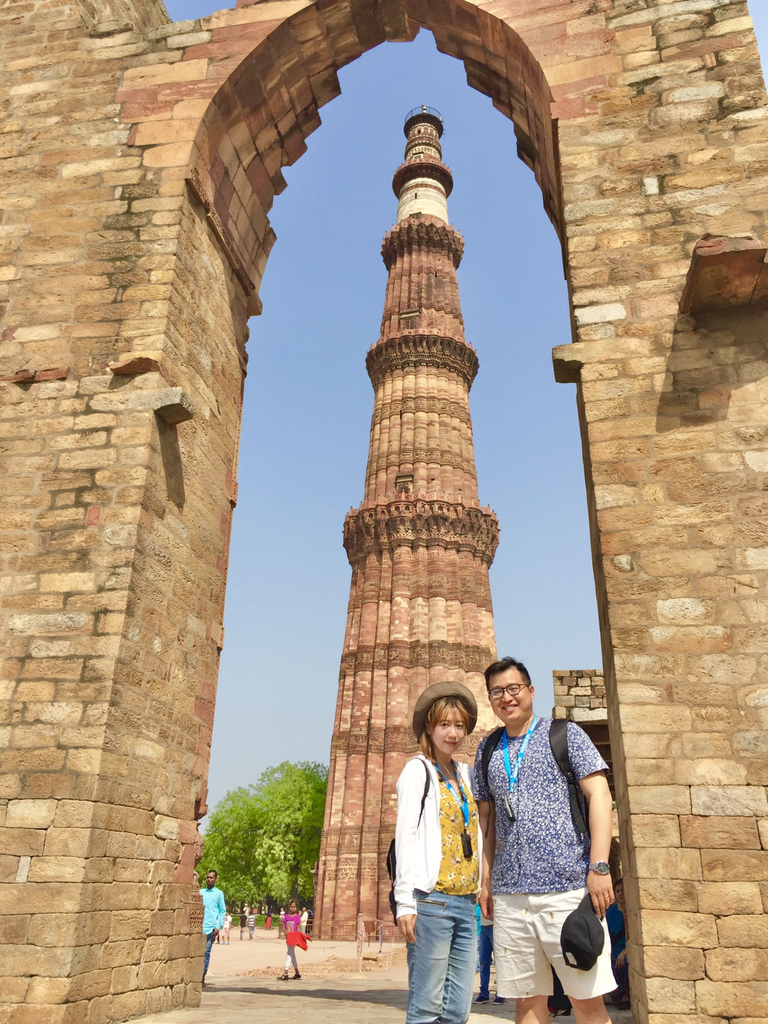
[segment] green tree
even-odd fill
[[[256,784],[231,791],[214,808],[205,832],[205,853],[197,871],[202,879],[210,868],[217,870],[227,899],[230,903],[257,902],[270,897],[284,904],[291,896],[304,901],[313,895],[312,869],[318,859],[328,777],[328,768],[318,763],[303,762],[295,764],[285,762],[264,772]]]

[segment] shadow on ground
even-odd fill
[[[317,983],[313,982],[314,987],[309,987],[298,981],[292,987],[290,982],[283,985],[250,984],[245,981],[239,983],[229,980],[225,983],[206,987],[205,994],[241,993],[246,995],[323,1000],[345,1003],[373,1003],[386,1005],[404,1010],[407,1002],[407,991],[397,989],[389,990],[385,988],[355,989],[351,987],[335,988],[325,986],[317,988]]]

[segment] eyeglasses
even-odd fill
[[[529,684],[525,683],[523,684],[512,684],[505,687],[495,687],[489,690],[489,696],[491,700],[500,700],[505,694],[510,697],[514,697],[518,696],[523,688],[528,686]]]

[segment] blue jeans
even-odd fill
[[[416,942],[407,946],[409,985],[406,1024],[465,1024],[470,1014],[477,954],[477,936],[474,895],[456,896],[434,891],[428,894],[416,891],[417,906]]]
[[[489,991],[490,971],[493,949],[493,925],[481,926],[479,931],[478,944],[479,950],[478,954],[479,958],[480,983],[479,996],[489,998]]]
[[[204,963],[203,980],[204,980],[209,966],[210,956],[212,946],[215,939],[214,931],[210,931],[212,932],[206,935],[206,945],[204,957]]]

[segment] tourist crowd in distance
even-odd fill
[[[207,873],[205,886],[200,889],[204,910],[202,929],[206,939],[203,976],[204,985],[210,962],[211,950],[215,942],[229,946],[232,923],[232,916],[227,910],[223,891],[217,887],[218,873],[212,869]],[[286,939],[286,957],[284,971],[279,977],[284,980],[301,978],[296,958],[296,947],[306,949],[311,936],[313,913],[307,907],[303,907],[300,914],[297,902],[291,899],[287,910],[280,908],[278,918],[278,935]],[[247,930],[249,941],[253,939],[259,916],[266,930],[273,930],[273,916],[266,907],[260,916],[257,906],[242,906],[239,916],[240,940],[244,940]],[[292,966],[294,974],[288,974]]]
[[[241,907],[239,918],[240,940],[244,940],[247,930],[248,938],[252,941],[257,925],[268,931],[272,931],[274,927],[274,920],[277,916],[278,932],[281,936],[285,933],[285,924],[286,910],[281,906],[277,915],[273,915],[266,904],[260,908],[254,905],[250,907],[246,904]],[[311,935],[313,920],[313,912],[303,905],[300,915],[300,932]],[[290,902],[296,906],[295,901]]]
[[[398,929],[406,941],[409,983],[406,1024],[466,1024],[471,1010],[475,972],[481,974],[477,1003],[490,1002],[490,965],[495,964],[496,986],[493,1003],[515,999],[517,1024],[541,1024],[551,1016],[575,1014],[576,1024],[609,1024],[606,999],[625,1009],[630,1006],[623,883],[616,875],[619,854],[612,836],[613,803],[606,776],[607,766],[587,734],[575,723],[538,717],[533,708],[534,688],[525,665],[506,657],[485,669],[488,700],[501,725],[479,743],[473,767],[453,759],[477,722],[477,702],[468,688],[459,682],[432,683],[419,696],[413,713],[413,729],[421,752],[404,767],[397,784],[397,828],[386,863],[393,883],[389,900]],[[232,921],[214,871],[209,871],[203,890],[206,973],[214,940],[228,943]],[[300,978],[295,947],[307,949],[313,914],[293,901],[279,913],[278,926],[287,943],[283,979]],[[240,908],[240,939],[253,938],[258,908]],[[273,927],[272,915],[264,915],[264,928]]]

